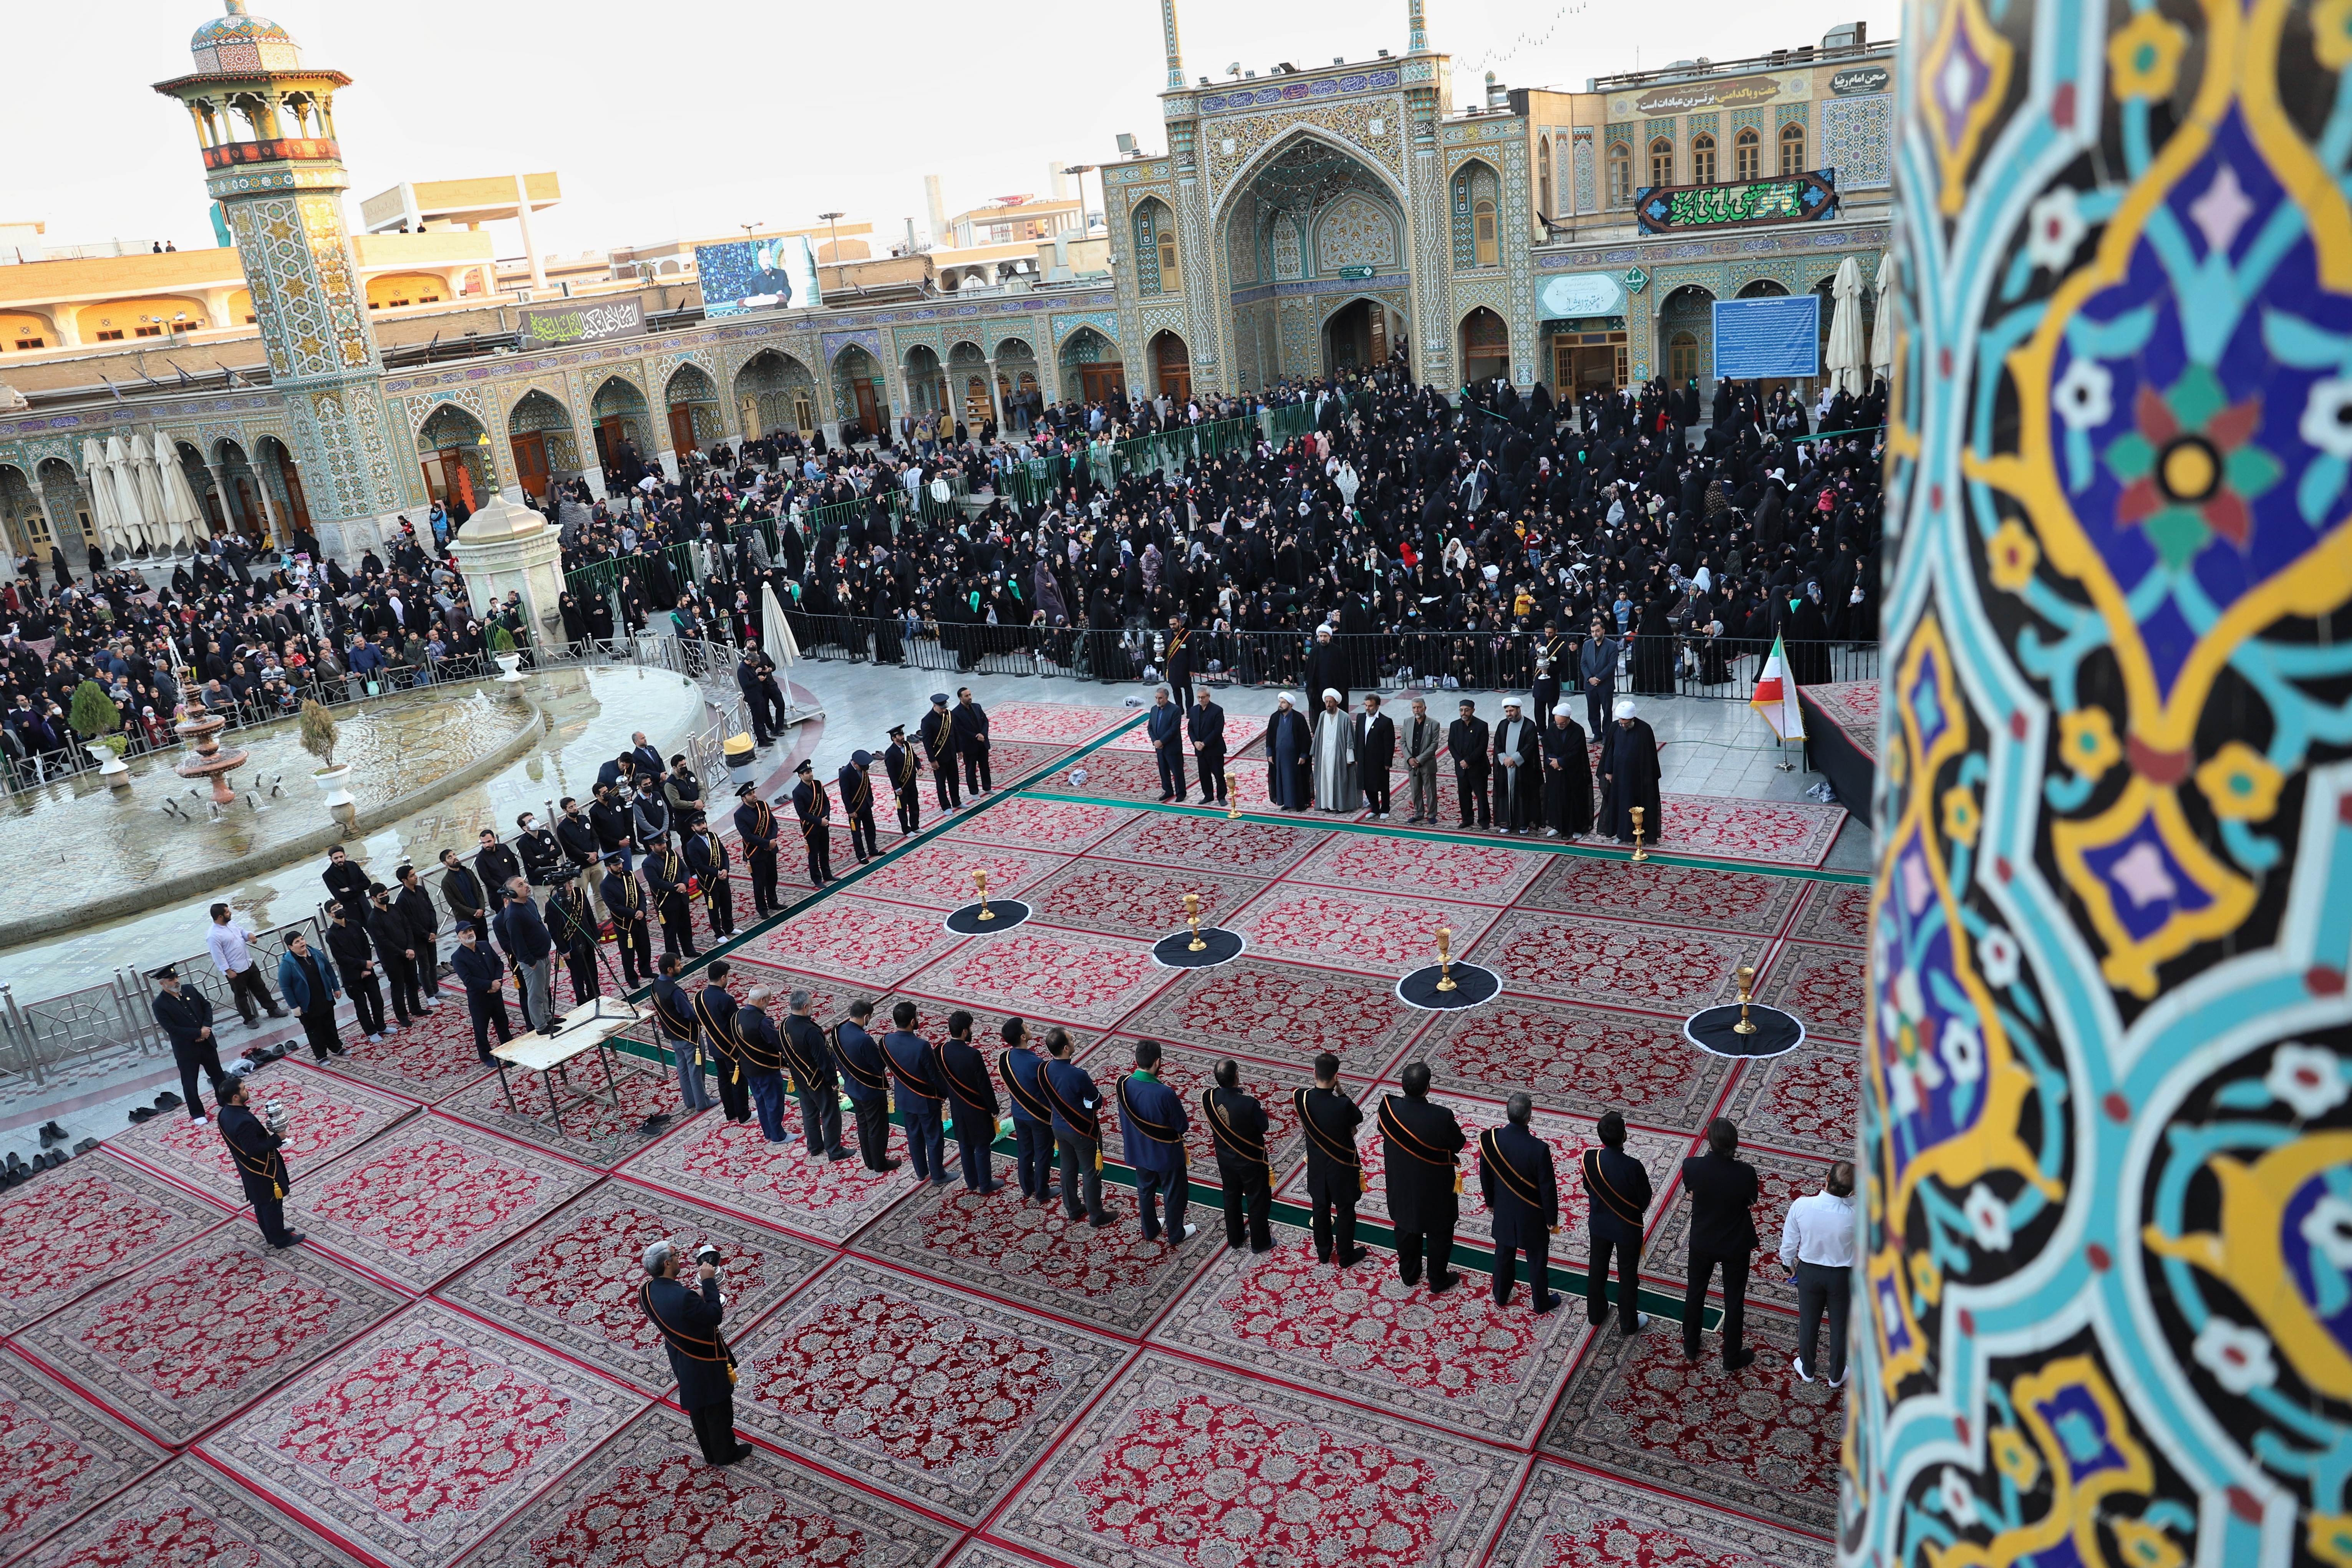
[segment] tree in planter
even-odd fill
[[[306,699],[299,710],[299,721],[300,742],[305,750],[320,761],[321,773],[334,767],[333,752],[339,739],[339,730],[333,716],[326,707],[315,700]]]
[[[76,687],[69,700],[68,724],[84,742],[108,743],[120,756],[124,747],[124,740],[113,739],[122,728],[121,710],[97,681],[86,679]]]
[[[510,631],[502,624],[494,624],[490,632],[488,646],[494,655],[511,655],[518,651],[516,641]]]

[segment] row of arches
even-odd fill
[[[232,437],[221,437],[203,447],[184,439],[169,442],[211,536],[241,536],[256,548],[289,543],[295,530],[310,531],[312,525],[299,468],[289,447],[276,435],[264,435],[248,446]],[[76,566],[99,544],[97,511],[89,489],[93,479],[62,458],[49,457],[30,466],[0,462],[0,531],[11,550],[46,559],[62,543]]]
[[[1677,149],[1673,137],[1661,135],[1648,140],[1637,163],[1634,144],[1620,139],[1606,149],[1606,205],[1612,207],[1631,206],[1637,187],[1751,182],[1770,177],[1789,178],[1803,174],[1807,167],[1807,127],[1794,121],[1780,127],[1769,139],[1759,126],[1740,127],[1733,132],[1727,153],[1715,132],[1700,132],[1689,139],[1687,178],[1677,178]],[[1559,205],[1554,211],[1575,211],[1571,162],[1563,155],[1555,179],[1551,141],[1545,138],[1538,145],[1538,184]]]

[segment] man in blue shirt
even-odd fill
[[[1184,1220],[1190,1193],[1184,1135],[1190,1124],[1181,1098],[1160,1080],[1155,1071],[1163,1053],[1158,1042],[1144,1038],[1134,1048],[1135,1071],[1118,1085],[1124,1160],[1137,1173],[1137,1194],[1144,1240],[1160,1240],[1157,1195],[1163,1188],[1167,1194],[1167,1239],[1171,1247],[1197,1233],[1198,1226]]]
[[[1114,1217],[1101,1199],[1100,1115],[1103,1099],[1088,1073],[1070,1059],[1072,1043],[1066,1030],[1056,1027],[1047,1037],[1049,1058],[1042,1075],[1052,1116],[1052,1125],[1059,1157],[1063,1202],[1066,1215],[1074,1221],[1083,1216],[1097,1229],[1113,1224]]]
[[[1008,1018],[1000,1030],[1005,1047],[998,1058],[997,1070],[1010,1098],[1016,1151],[1016,1174],[1024,1202],[1051,1203],[1059,1194],[1052,1179],[1055,1153],[1051,1110],[1043,1078],[1044,1061],[1030,1045],[1030,1036],[1023,1018]]]
[[[918,1180],[944,1185],[950,1179],[944,1168],[943,1137],[940,1123],[944,1090],[933,1075],[931,1052],[927,1042],[911,1029],[919,1015],[915,1004],[902,1000],[893,1007],[893,1029],[883,1040],[884,1054],[898,1090],[898,1104]]]
[[[856,1127],[858,1149],[866,1169],[877,1172],[898,1170],[901,1162],[888,1155],[889,1121],[888,1067],[879,1046],[866,1027],[874,1007],[870,1001],[861,998],[850,1004],[845,1020],[834,1030],[833,1046],[844,1089],[851,1100]]]
[[[1147,716],[1147,731],[1153,744],[1161,791],[1160,803],[1167,803],[1186,796],[1189,788],[1183,762],[1184,712],[1171,702],[1170,689],[1163,685],[1156,689],[1153,706]]]

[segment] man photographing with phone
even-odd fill
[[[756,1449],[738,1440],[733,1426],[732,1398],[737,1369],[734,1356],[719,1333],[725,1310],[719,1285],[716,1250],[706,1246],[698,1253],[698,1290],[679,1279],[681,1251],[667,1240],[654,1243],[642,1256],[646,1279],[640,1289],[640,1305],[662,1335],[678,1387],[677,1402],[687,1412],[707,1463],[727,1466],[751,1457]]]

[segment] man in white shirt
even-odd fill
[[[230,987],[231,996],[247,1027],[259,1024],[257,1005],[274,1019],[287,1016],[272,995],[262,973],[248,950],[253,935],[233,921],[229,904],[220,901],[210,906],[211,923],[206,939],[211,957]]]
[[[1847,1325],[1852,1273],[1855,1258],[1853,1194],[1855,1173],[1853,1163],[1841,1161],[1831,1165],[1823,1192],[1796,1200],[1788,1210],[1780,1253],[1782,1263],[1793,1268],[1799,1290],[1800,1313],[1793,1368],[1806,1383],[1815,1381],[1817,1340],[1825,1309],[1828,1316],[1830,1343],[1829,1386],[1841,1387],[1846,1376]]]

